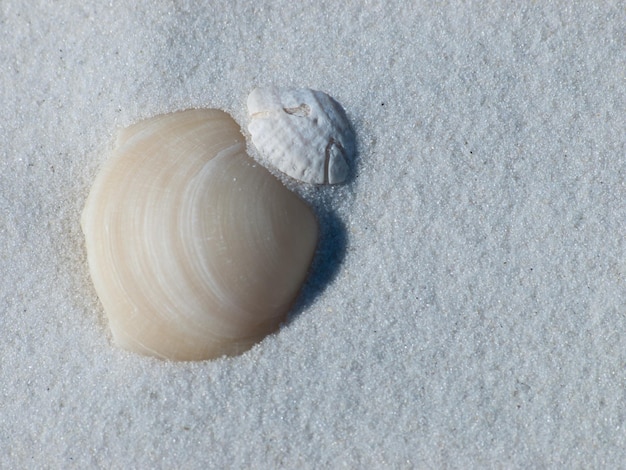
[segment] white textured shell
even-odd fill
[[[115,342],[123,348],[148,355],[177,360],[200,360],[241,353],[277,328],[284,319],[306,276],[317,242],[317,221],[309,207],[265,169],[253,161],[245,152],[245,140],[238,125],[225,113],[215,110],[190,110],[151,118],[120,132],[114,151],[97,176],[82,215],[90,271],[95,287],[109,320]]]
[[[344,111],[340,104],[323,92],[307,89],[257,88],[250,93],[247,100],[249,120],[248,128],[253,143],[263,158],[280,171],[300,181],[317,184],[336,184],[345,181],[349,173],[349,164],[355,151],[355,141],[354,134]]]

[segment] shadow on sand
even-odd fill
[[[296,318],[319,297],[336,276],[345,257],[347,245],[347,234],[344,223],[340,220],[334,212],[317,208],[317,215],[320,231],[318,245],[311,266],[308,277],[291,311],[287,321],[288,324]]]

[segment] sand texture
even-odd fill
[[[277,468],[618,468],[626,462],[626,8],[625,2],[448,2],[366,1],[362,2],[104,1],[0,1],[0,469]],[[190,108],[220,108],[246,124],[246,95],[257,86],[305,87],[325,91],[343,105],[356,133],[358,153],[347,185],[310,188],[287,182],[313,205],[321,226],[321,241],[311,274],[288,324],[240,357],[193,363],[166,362],[126,352],[114,346],[106,318],[90,280],[80,217],[90,186],[121,128],[158,114]]]

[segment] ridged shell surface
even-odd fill
[[[263,159],[282,172],[300,181],[317,184],[337,184],[345,181],[349,173],[349,163],[355,151],[355,141],[354,134],[344,111],[340,104],[323,92],[307,89],[257,88],[250,93],[247,102],[249,121],[248,128],[253,143]]]
[[[97,176],[87,201],[82,218],[91,276],[109,321],[115,342],[123,348],[148,355],[177,360],[200,360],[241,353],[276,329],[285,318],[307,274],[317,241],[318,228],[314,214],[306,204],[245,153],[245,141],[237,124],[225,112],[204,109],[184,111],[156,117],[131,126],[120,133],[114,151]]]

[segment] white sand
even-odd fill
[[[616,467],[626,462],[626,3],[563,2],[557,7],[538,2],[460,5],[403,2],[250,2],[215,1],[204,7],[190,1],[99,2],[6,0],[0,3],[0,468],[251,468]],[[117,129],[155,114],[193,107],[219,107],[244,122],[246,94],[257,85],[287,85],[325,90],[343,104],[355,127],[360,151],[352,184],[304,191],[324,222],[322,252],[291,323],[241,357],[198,363],[165,363],[116,349],[89,278],[79,216],[90,186]]]

